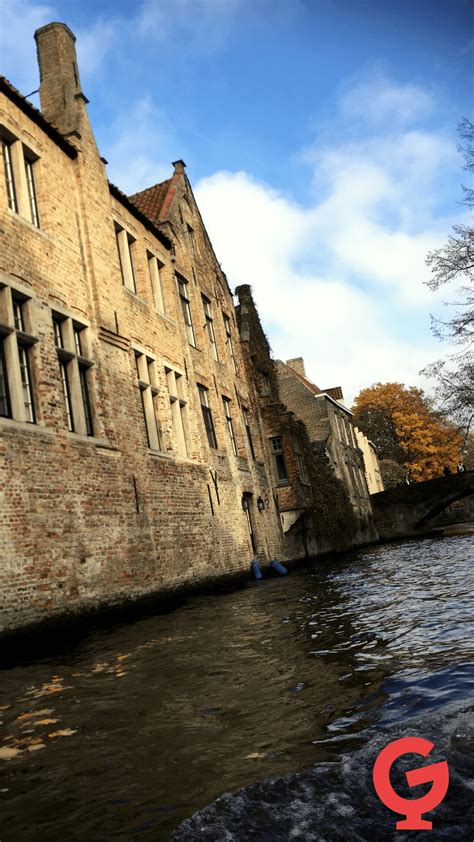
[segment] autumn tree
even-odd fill
[[[433,407],[432,401],[426,397],[421,389],[405,386],[399,383],[379,383],[361,391],[357,397],[353,408],[354,422],[378,448],[382,474],[384,474],[384,462],[391,462],[390,476],[387,475],[388,485],[393,484],[393,462],[403,467],[409,474],[411,481],[427,480],[443,474],[445,467],[454,473],[460,457],[462,437],[453,425],[445,420]]]
[[[437,382],[437,402],[441,410],[456,422],[463,431],[466,441],[470,430],[474,425],[474,355],[473,351],[474,335],[474,229],[472,218],[474,207],[474,189],[463,185],[463,203],[469,212],[467,224],[454,226],[452,234],[444,246],[429,253],[426,261],[432,272],[432,277],[427,283],[430,288],[435,290],[444,285],[454,283],[458,285],[455,291],[456,300],[453,305],[455,309],[451,318],[445,321],[432,318],[432,330],[439,339],[448,341],[458,349],[446,358],[437,360],[421,372]],[[460,124],[459,131],[464,146],[459,146],[465,160],[464,170],[474,174],[474,124],[465,118]]]

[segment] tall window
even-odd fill
[[[208,389],[198,383],[198,388],[203,418],[209,445],[209,446],[217,450],[217,442],[214,427],[211,409],[210,409],[208,397]]]
[[[246,430],[247,439],[252,457],[255,461],[255,455],[253,443],[251,430],[250,415],[248,409],[242,406],[242,410],[244,421],[245,430]]]
[[[225,314],[223,314],[224,325],[225,329],[226,339],[226,345],[227,345],[231,361],[234,371],[236,371],[236,365],[234,352],[232,340],[231,325],[231,321],[229,317]]]
[[[31,423],[35,423],[35,415],[31,383],[31,377],[28,353],[28,350],[23,346],[19,344],[18,349],[20,367],[23,401],[25,412],[26,420]]]
[[[7,190],[8,202],[10,209],[17,213],[18,211],[18,207],[16,195],[15,180],[14,180],[12,159],[11,144],[2,139],[2,150],[4,162],[5,178]]]
[[[136,351],[135,356],[138,384],[140,391],[145,424],[149,448],[157,451],[162,450],[160,428],[157,414],[156,399],[159,391],[156,385],[156,373],[155,369],[156,365],[155,361],[144,354]]]
[[[195,237],[193,228],[188,224],[187,223],[186,229],[187,227],[187,232],[193,256],[194,257],[196,256]]]
[[[194,332],[188,295],[188,282],[182,276],[177,275],[178,288],[181,305],[188,341],[192,346],[196,347],[195,337]]]
[[[348,438],[348,443],[351,444],[355,448],[357,447],[357,443],[355,437],[353,426],[350,420],[346,419],[346,423]]]
[[[11,417],[8,383],[7,370],[5,355],[4,340],[0,337],[0,417]]]
[[[210,302],[208,298],[202,295],[202,299],[205,318],[205,324],[209,338],[210,343],[213,356],[216,361],[219,359],[218,354],[215,335],[213,320]]]
[[[269,376],[266,372],[260,371],[260,396],[269,396],[271,392],[271,388]]]
[[[188,456],[187,440],[188,436],[187,402],[185,396],[183,376],[177,372],[169,368],[165,368],[166,377],[172,416],[173,426],[178,454],[182,456]]]
[[[120,265],[123,285],[132,292],[136,294],[136,286],[132,255],[132,250],[135,240],[127,231],[117,224],[115,224],[115,228]]]
[[[307,482],[308,480],[305,462],[303,456],[300,442],[298,439],[294,439],[294,451],[298,468],[299,475],[302,482]]]
[[[10,136],[1,138],[1,143],[7,196],[9,208],[32,223],[36,227],[40,226],[34,172],[36,157],[17,139]]]
[[[58,359],[61,384],[68,431],[89,436],[94,436],[93,417],[90,397],[89,382],[90,369],[94,363],[88,358],[87,349],[87,330],[85,326],[68,317],[58,314],[53,314],[53,330]]]
[[[39,220],[34,173],[33,161],[25,157],[25,168],[29,203],[30,207],[31,221],[37,227],[39,227]]]
[[[224,412],[232,448],[234,455],[237,455],[237,448],[234,429],[233,424],[231,412],[231,400],[223,396],[223,400]]]
[[[29,314],[30,301],[24,296],[6,286],[0,287],[0,416],[33,423],[36,421],[30,360],[31,350],[37,339],[29,333]]]
[[[336,417],[339,430],[340,439],[342,443],[348,443],[348,437],[344,419],[341,415],[337,414]]]
[[[278,482],[288,482],[288,476],[282,446],[282,440],[280,436],[272,437],[269,440]]]
[[[150,278],[153,292],[155,306],[157,311],[164,314],[165,311],[160,271],[163,266],[154,255],[147,253]]]

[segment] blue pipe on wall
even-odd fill
[[[274,559],[271,563],[270,566],[272,569],[280,575],[288,575],[288,571],[278,560]]]

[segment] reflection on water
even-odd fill
[[[190,819],[176,834],[176,839],[289,839],[383,838],[379,827],[368,828],[358,807],[370,788],[370,773],[377,750],[404,730],[407,719],[422,737],[432,735],[438,749],[454,756],[459,778],[452,792],[462,802],[466,772],[465,750],[470,734],[466,710],[472,696],[473,584],[474,536],[457,537],[381,546],[293,572],[289,578],[252,583],[239,592],[192,598],[173,612],[148,616],[117,628],[95,629],[70,651],[1,672],[0,792],[2,821],[1,840],[54,840],[165,839],[184,820],[222,794],[245,788],[238,796],[228,796]],[[333,809],[333,821],[345,811],[355,832],[349,837],[326,832]],[[369,811],[387,822],[388,810],[373,803]],[[462,829],[451,826],[456,838],[462,838]]]

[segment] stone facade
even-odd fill
[[[336,476],[343,484],[358,522],[358,532],[361,539],[372,540],[377,536],[372,521],[372,511],[365,473],[363,456],[357,442],[350,410],[344,406],[341,387],[322,390],[306,377],[304,362],[301,357],[285,362],[276,360],[276,373],[279,393],[282,401],[304,424],[316,451],[326,457]]]
[[[377,450],[375,446],[365,435],[365,434],[356,427],[354,428],[357,444],[363,455],[365,477],[369,494],[381,493],[384,489],[384,485],[381,473]]]
[[[2,360],[0,383],[0,488],[1,510],[0,629],[11,629],[66,612],[77,611],[248,569],[251,558],[269,559],[287,554],[273,491],[273,480],[266,464],[262,423],[246,379],[230,290],[213,252],[181,161],[165,186],[160,219],[153,220],[109,182],[87,116],[86,99],[80,88],[72,33],[62,24],[51,24],[36,33],[42,81],[40,113],[4,80],[1,84],[0,132],[2,141],[1,186],[0,333]]]
[[[377,538],[372,525],[370,504],[365,486],[363,495],[351,497],[343,480],[333,469],[325,448],[321,449],[315,435],[315,429],[321,420],[305,412],[307,393],[303,385],[303,395],[293,397],[280,378],[280,363],[272,358],[268,341],[264,333],[253,299],[250,286],[242,285],[235,290],[239,300],[237,315],[248,380],[257,398],[263,422],[267,445],[267,458],[272,466],[276,484],[275,493],[287,542],[295,556],[316,555],[336,549],[343,550]],[[299,358],[291,363],[303,370],[303,361]],[[361,465],[361,453],[354,450],[354,459]],[[318,409],[325,405],[316,403]]]

